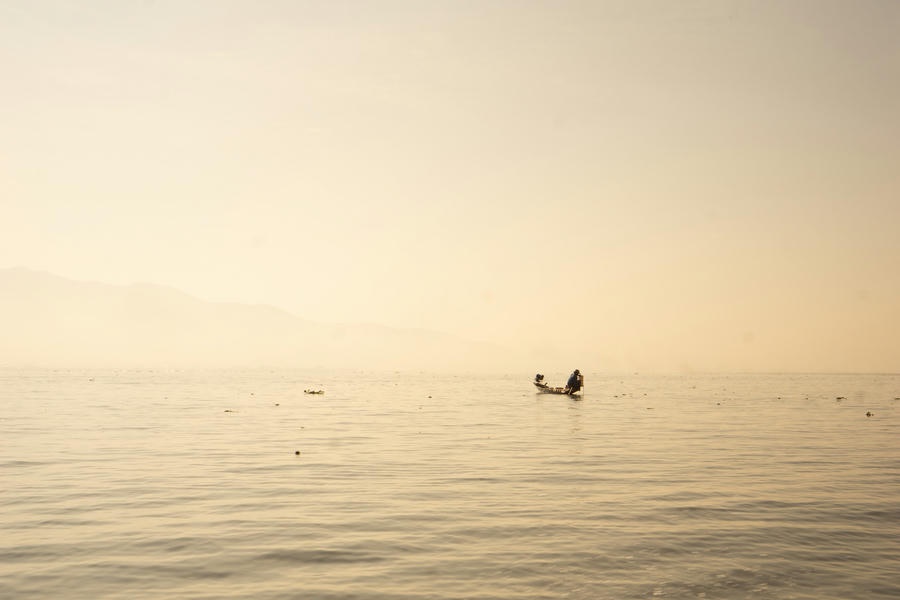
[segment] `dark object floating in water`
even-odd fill
[[[874,416],[874,413],[867,411],[866,414],[867,418],[868,417]]]
[[[296,450],[295,453],[295,455],[299,455],[302,453],[298,450]]]
[[[236,411],[230,409],[226,409],[226,410],[223,411],[227,413],[232,413]]]
[[[837,399],[835,400],[842,400],[846,399],[846,397],[840,396],[839,396],[835,398]]]
[[[308,389],[303,391],[306,394],[324,394],[324,391],[322,390],[314,390]]]

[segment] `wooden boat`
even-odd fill
[[[537,376],[533,382],[539,393],[554,394],[574,396],[580,392],[583,392],[584,386],[584,379],[583,374],[579,374],[578,379],[580,384],[578,389],[574,391],[570,391],[564,387],[553,387],[544,383],[542,375]]]
[[[574,393],[569,394],[564,387],[551,387],[546,384],[537,382],[533,382],[537,389],[538,389],[538,393],[553,394],[561,394],[574,395]]]

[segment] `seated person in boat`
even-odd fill
[[[583,380],[581,375],[578,369],[575,369],[573,373],[570,376],[566,384],[566,388],[565,389],[566,393],[575,393],[581,389]]]

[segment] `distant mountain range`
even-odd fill
[[[509,364],[509,352],[494,345],[466,341],[443,333],[368,325],[337,325],[309,322],[272,306],[206,302],[169,287],[146,284],[121,286],[77,281],[22,268],[0,269],[0,366],[181,367],[216,367],[249,366],[393,369],[482,370]]]

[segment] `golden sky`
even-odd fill
[[[290,2],[24,2],[0,1],[0,267],[25,266],[79,279],[118,283],[145,281],[170,285],[207,300],[273,304],[310,320],[427,328],[559,356],[583,369],[900,371],[900,2],[734,2],[714,0],[675,2]]]

